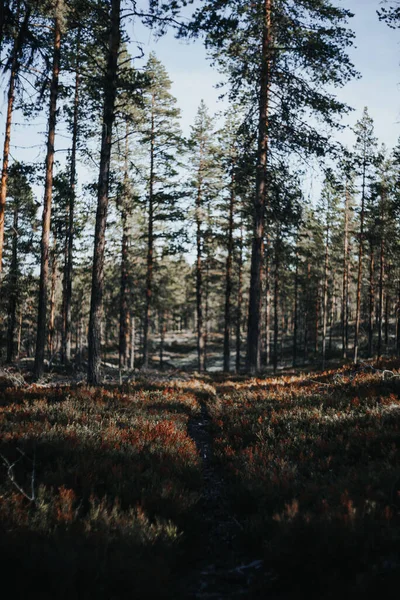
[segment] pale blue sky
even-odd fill
[[[353,62],[363,78],[348,84],[344,89],[337,91],[340,98],[356,109],[345,121],[351,126],[360,116],[364,106],[368,106],[376,126],[376,132],[379,140],[391,147],[395,144],[400,134],[400,30],[394,31],[379,21],[376,12],[379,7],[379,0],[339,0],[339,4],[353,12],[355,16],[351,21],[351,27],[356,33],[355,47],[350,51]],[[189,43],[175,40],[172,35],[168,35],[157,42],[149,31],[145,32],[141,26],[136,26],[135,31],[137,39],[141,41],[146,54],[151,50],[155,51],[158,57],[165,65],[173,82],[173,91],[182,110],[184,132],[188,132],[201,98],[203,98],[213,112],[221,110],[222,105],[216,101],[220,92],[213,87],[221,78],[207,61],[205,51],[200,41]],[[346,132],[341,137],[342,141],[351,145],[354,141],[351,132]]]
[[[378,20],[376,11],[379,7],[379,0],[341,0],[341,4],[355,13],[355,18],[351,20],[351,25],[356,33],[355,47],[350,51],[353,60],[363,79],[348,84],[344,89],[338,91],[340,98],[357,109],[344,120],[352,126],[360,116],[364,106],[368,106],[375,123],[376,133],[380,141],[391,147],[395,145],[400,135],[400,30],[392,30]],[[182,111],[182,125],[184,132],[188,134],[201,98],[205,100],[212,113],[224,108],[217,100],[220,91],[214,88],[220,77],[207,61],[205,51],[200,41],[188,43],[175,40],[171,33],[157,42],[150,31],[138,24],[133,27],[133,37],[143,44],[143,49],[146,55],[153,49],[164,64],[173,82],[172,91],[178,100],[178,104]],[[24,160],[44,160],[46,117],[43,113],[38,120],[39,125],[31,123],[14,127],[12,142],[12,157]],[[1,99],[0,132],[4,131],[4,122],[6,94],[3,86],[3,93]],[[68,148],[69,140],[62,137],[62,132],[59,127],[56,145],[57,149]],[[351,131],[345,131],[340,138],[345,144],[352,145],[354,140]],[[20,147],[15,149],[14,144],[21,146],[38,146],[24,151]],[[21,123],[23,118],[19,115],[15,115],[15,122]],[[59,152],[56,157],[62,160],[63,152]],[[140,0],[145,6],[148,0]],[[132,25],[128,29],[132,34]],[[132,46],[132,54],[136,53]]]

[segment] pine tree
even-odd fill
[[[376,140],[374,133],[373,121],[369,116],[367,108],[365,108],[361,120],[357,122],[354,130],[356,135],[356,143],[354,151],[356,158],[358,170],[358,174],[361,180],[360,225],[358,247],[358,264],[357,283],[356,306],[356,315],[354,345],[354,363],[358,364],[359,342],[359,333],[361,318],[361,304],[364,248],[365,224],[365,214],[367,195],[367,188],[370,175],[370,170],[375,161],[376,145]]]
[[[250,372],[258,371],[260,365],[262,276],[265,204],[270,182],[267,178],[267,164],[272,152],[299,149],[304,153],[323,154],[329,145],[326,136],[310,125],[306,115],[313,113],[330,126],[335,126],[335,117],[346,111],[346,106],[324,90],[324,85],[332,82],[339,87],[356,74],[346,52],[346,47],[351,44],[352,34],[345,27],[351,12],[336,7],[328,0],[311,0],[290,1],[259,0],[250,4],[244,1],[222,1],[204,2],[195,12],[190,25],[182,28],[182,35],[204,35],[206,46],[215,62],[228,77],[231,88],[231,96],[244,104],[258,107],[258,144],[256,163],[256,184],[253,207],[253,232],[247,351],[247,367]],[[271,93],[278,101],[271,104]],[[297,69],[302,64],[302,73]]]
[[[149,368],[149,336],[151,317],[153,277],[155,243],[163,235],[159,224],[163,222],[170,225],[181,217],[178,204],[179,194],[177,188],[177,179],[178,155],[182,150],[183,142],[179,124],[180,111],[176,105],[176,100],[171,93],[171,82],[162,64],[152,53],[144,70],[144,76],[147,82],[144,94],[145,109],[148,120],[141,129],[142,138],[141,143],[148,149],[149,165],[147,180],[147,215],[148,221],[147,242],[148,246],[147,255],[146,300],[143,337],[143,368]]]

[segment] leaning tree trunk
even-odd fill
[[[80,83],[79,62],[76,66],[73,117],[71,158],[70,169],[70,187],[68,199],[67,216],[67,233],[65,241],[65,255],[64,268],[63,291],[62,314],[62,358],[63,362],[68,364],[71,359],[71,312],[72,290],[73,262],[74,222],[74,215],[76,192],[76,163],[78,132],[79,106],[79,91]],[[77,53],[77,60],[79,60],[80,44],[80,34],[78,34]]]
[[[230,370],[230,343],[231,321],[231,306],[232,284],[232,268],[233,246],[233,223],[235,199],[235,180],[234,173],[232,173],[231,190],[229,209],[228,230],[228,252],[226,266],[226,279],[225,302],[224,335],[224,341],[223,370],[228,373]]]
[[[16,202],[14,206],[13,223],[12,248],[12,252],[10,270],[10,290],[8,302],[8,317],[7,340],[7,353],[6,362],[10,363],[13,361],[15,353],[15,346],[14,342],[16,322],[16,315],[18,295],[18,217],[19,207]]]
[[[8,168],[13,108],[15,97],[15,91],[16,79],[19,67],[19,62],[18,57],[23,34],[27,28],[31,12],[31,8],[27,7],[24,19],[19,32],[15,37],[12,52],[10,75],[7,97],[7,108],[5,128],[5,134],[3,150],[3,159],[1,175],[0,200],[0,277],[2,272],[2,260],[4,241],[4,223],[6,202],[7,190]],[[16,21],[19,22],[20,3],[18,3],[16,11]],[[0,37],[3,32],[2,27],[0,23]],[[1,47],[1,36],[0,38],[0,49]]]
[[[101,383],[101,338],[102,304],[104,285],[104,267],[105,235],[109,194],[110,161],[111,157],[112,129],[115,115],[114,111],[117,87],[118,58],[120,43],[120,0],[112,0],[109,44],[107,62],[107,70],[104,85],[103,123],[97,205],[97,209],[95,230],[91,301],[88,340],[88,383],[96,385]]]
[[[37,330],[34,372],[35,379],[39,379],[43,373],[46,336],[47,302],[49,266],[49,246],[53,177],[54,153],[54,147],[59,80],[61,37],[61,27],[60,18],[56,15],[54,23],[54,42],[52,76],[50,90],[50,99],[46,165],[44,200],[44,205],[42,221],[41,256]]]
[[[270,67],[271,26],[271,14],[272,0],[264,0],[263,10],[264,14],[263,38],[262,43],[262,64],[260,78],[259,116],[257,162],[256,189],[254,203],[254,231],[252,247],[248,323],[247,350],[247,370],[253,374],[260,370],[261,323],[262,280],[263,260],[263,247],[265,220],[265,204],[267,189],[267,162],[269,135],[268,119],[269,113]]]

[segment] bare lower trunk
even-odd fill
[[[325,370],[326,356],[326,344],[327,328],[328,306],[328,278],[329,256],[329,241],[330,227],[328,223],[326,229],[325,252],[324,273],[323,296],[323,313],[322,348],[322,369]]]
[[[61,37],[60,19],[57,15],[54,22],[54,37],[53,60],[52,76],[50,90],[49,122],[48,129],[45,182],[44,201],[44,205],[42,221],[41,254],[38,313],[36,347],[34,371],[34,375],[35,379],[39,379],[43,373],[46,336],[47,304],[49,264],[49,243],[51,216],[52,190],[53,180],[54,150],[57,104],[59,80]]]
[[[205,369],[205,336],[203,318],[203,271],[202,248],[201,214],[201,204],[202,200],[201,193],[201,183],[200,181],[196,201],[196,242],[197,248],[196,271],[196,297],[197,319],[197,339],[198,361],[198,368],[199,372],[203,372]]]
[[[147,260],[146,289],[146,298],[143,335],[143,367],[147,370],[149,363],[149,333],[151,313],[152,288],[153,276],[154,230],[153,232],[154,222],[154,156],[155,134],[154,109],[155,98],[153,94],[152,101],[151,128],[150,151],[150,170],[149,193],[148,222],[148,237]]]
[[[131,331],[130,352],[130,369],[134,371],[135,365],[135,332],[136,334],[135,327],[135,318],[132,314],[131,317]]]
[[[292,362],[294,368],[297,364],[297,349],[298,327],[298,285],[299,283],[298,278],[299,262],[298,251],[296,251],[296,261],[295,274],[294,297],[294,306],[293,329],[293,357]]]
[[[343,272],[342,295],[342,357],[347,359],[348,345],[348,316],[349,292],[348,288],[349,282],[349,186],[348,180],[346,181],[345,198],[345,221],[343,263]]]
[[[269,136],[268,126],[269,106],[270,72],[271,22],[271,14],[272,0],[263,0],[263,15],[264,21],[262,47],[262,59],[259,104],[259,120],[256,186],[254,205],[254,230],[252,247],[248,323],[247,350],[247,370],[254,375],[260,368],[261,320],[262,282],[263,258],[263,249],[265,218],[265,205],[267,186],[267,163]]]
[[[238,373],[240,370],[241,339],[241,328],[242,312],[243,290],[242,280],[243,274],[243,225],[241,225],[240,237],[239,244],[238,279],[238,293],[237,304],[236,327],[236,372]]]
[[[279,325],[278,316],[279,294],[279,247],[278,249],[279,244],[277,242],[275,253],[275,262],[274,285],[274,328],[273,351],[273,367],[275,373],[278,365],[278,345]]]
[[[121,261],[120,282],[120,304],[119,327],[119,369],[128,368],[129,356],[129,318],[128,295],[128,275],[129,265],[128,256],[129,234],[128,211],[129,202],[128,189],[129,174],[128,169],[128,154],[129,148],[128,144],[129,134],[129,129],[127,123],[126,130],[125,163],[124,184],[124,188],[121,201],[122,233]]]
[[[12,252],[10,270],[10,287],[8,303],[8,317],[7,340],[7,355],[6,359],[7,363],[11,363],[13,361],[15,354],[15,346],[14,339],[15,335],[16,317],[18,294],[18,212],[19,208],[16,202],[14,207],[13,224],[12,247]]]
[[[383,303],[383,292],[384,270],[384,241],[382,236],[381,240],[380,251],[380,260],[379,283],[379,288],[378,311],[378,332],[377,355],[380,359],[382,351],[382,337]]]
[[[362,276],[364,233],[365,202],[366,174],[366,162],[364,159],[363,170],[362,191],[361,206],[360,223],[358,267],[357,284],[356,307],[356,320],[355,327],[354,350],[354,364],[358,364],[359,342],[360,317],[361,307],[361,298]]]
[[[107,65],[107,70],[104,88],[103,128],[101,150],[95,233],[90,316],[88,338],[88,382],[95,385],[101,383],[101,337],[102,305],[104,282],[104,267],[105,233],[107,217],[112,134],[112,128],[114,120],[114,109],[117,86],[117,74],[118,56],[120,44],[120,0],[112,0],[110,32]]]
[[[371,241],[370,243],[370,258],[369,291],[369,308],[368,331],[368,355],[369,357],[373,356],[373,333],[374,327],[373,328],[374,301],[375,294],[374,287],[374,249]]]
[[[230,343],[231,321],[231,306],[232,284],[232,268],[233,246],[233,222],[235,198],[235,181],[234,174],[232,174],[231,191],[229,208],[228,231],[228,252],[226,266],[226,278],[225,301],[224,337],[223,371],[230,372]]]
[[[68,199],[67,218],[67,233],[65,241],[65,252],[62,309],[62,361],[67,364],[71,361],[71,312],[72,290],[73,264],[74,221],[75,202],[76,192],[76,162],[78,135],[79,103],[79,88],[80,84],[79,63],[76,66],[72,136],[72,143],[70,169],[70,191]],[[77,60],[79,60],[80,45],[79,41],[80,37],[78,34],[77,53]]]
[[[50,358],[51,360],[53,358],[54,350],[55,326],[55,307],[56,285],[57,264],[56,253],[56,239],[54,238],[53,246],[51,254],[51,278],[50,305],[49,318],[48,341],[48,346]]]

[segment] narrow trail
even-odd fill
[[[217,599],[225,600],[239,598],[256,598],[253,582],[259,576],[263,566],[262,561],[245,555],[241,546],[240,537],[242,526],[232,513],[226,483],[223,475],[213,459],[213,445],[211,419],[207,403],[216,400],[210,395],[206,400],[203,395],[199,399],[201,414],[188,422],[188,433],[195,442],[203,462],[203,472],[204,484],[201,501],[199,507],[203,524],[202,549],[201,557],[182,583],[180,598],[184,598],[196,600]]]

